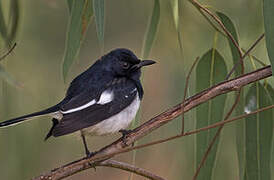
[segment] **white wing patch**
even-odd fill
[[[132,103],[127,107],[117,114],[109,118],[108,118],[97,124],[81,130],[84,134],[85,135],[105,135],[117,132],[122,129],[126,129],[134,119],[138,110],[140,105],[140,101],[138,93],[136,93],[136,96]]]
[[[110,102],[114,99],[114,95],[113,91],[107,90],[105,90],[101,95],[99,101],[98,100],[97,104],[101,104],[102,105]]]
[[[66,114],[74,112],[79,111],[88,107],[95,104],[97,102],[93,99],[92,101],[88,102],[88,103],[76,108],[65,111],[61,111],[61,113]]]
[[[91,106],[95,104],[100,104],[102,105],[110,102],[114,99],[114,95],[113,91],[107,90],[105,90],[101,95],[98,102],[97,103],[95,99],[94,99],[86,104],[83,105],[79,107],[75,108],[65,111],[61,111],[62,114],[67,114],[78,111],[82,110]]]

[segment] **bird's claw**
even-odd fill
[[[87,159],[90,158],[96,154],[98,152],[91,152],[87,151],[86,153],[86,157]]]
[[[125,146],[129,146],[129,144],[127,144],[126,137],[128,134],[132,132],[132,130],[128,130],[122,129],[118,131],[122,134],[122,141]]]

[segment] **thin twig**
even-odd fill
[[[260,41],[261,40],[264,38],[264,34],[262,34],[253,44],[246,52],[243,56],[242,58],[239,58],[243,60],[244,60],[244,59],[253,49]],[[241,62],[241,60],[239,60],[237,64],[234,65],[232,69],[227,76],[226,79],[229,79],[230,77],[237,67]]]
[[[204,11],[210,16],[219,24],[222,29],[232,42],[237,49],[240,55],[240,57],[242,57],[242,53],[240,48],[238,44],[235,40],[231,34],[226,28],[220,19],[207,8],[203,6],[198,2],[195,0],[189,0],[193,5]]]
[[[238,66],[243,63],[244,62],[242,62],[245,57],[250,54],[251,50],[255,47],[264,36],[264,34],[261,35],[258,39],[247,51],[243,50],[243,48],[239,48],[239,46],[237,42],[235,41],[233,37],[228,31],[222,23],[218,23],[222,21],[217,17],[217,16],[212,13],[206,8],[205,8],[200,4],[197,1],[189,0],[197,9],[202,15],[216,31],[220,32],[223,36],[230,38],[236,48],[237,48],[240,55],[240,59],[239,59],[237,64],[235,64],[230,72],[227,76],[226,79],[228,79]],[[218,28],[206,15],[205,12],[209,14],[222,28],[225,32],[225,33]],[[263,63],[255,57],[254,59],[258,61],[259,63],[263,65],[265,63]],[[242,55],[241,51],[242,49],[245,53],[246,54]],[[230,34],[231,36],[228,35]],[[235,45],[236,44],[238,45]]]
[[[57,180],[62,179],[78,172],[82,171],[91,167],[86,164],[95,164],[103,160],[113,157],[114,155],[122,153],[127,151],[131,147],[124,145],[126,144],[130,145],[136,141],[177,117],[181,115],[182,111],[186,112],[195,107],[219,95],[233,91],[237,90],[242,87],[250,83],[264,79],[272,75],[271,68],[270,66],[265,67],[249,73],[228,81],[226,81],[207,89],[187,99],[184,104],[179,104],[169,109],[157,116],[146,122],[140,126],[132,130],[125,138],[121,138],[109,145],[99,150],[97,154],[89,158],[83,158],[63,166],[50,171],[32,179],[35,180]]]
[[[249,53],[248,56],[252,57],[255,61],[259,63],[262,67],[267,66],[267,64],[266,64],[261,60],[254,55],[253,55]],[[245,50],[245,49],[241,48],[244,53],[248,52]]]
[[[0,61],[4,59],[13,51],[17,44],[15,42],[14,44],[1,58],[0,56]]]
[[[201,14],[214,29],[218,32],[225,37],[227,37],[227,35],[216,26],[208,17],[209,16],[206,16],[205,12],[200,9],[199,7],[195,6],[197,9]],[[253,57],[257,62],[263,66],[266,66],[266,64],[264,63],[259,59],[255,56],[250,54],[250,51],[248,52],[243,48],[240,49],[245,53],[249,53],[247,54],[249,55]],[[247,55],[246,54],[245,55],[244,53],[243,58]]]
[[[120,169],[134,173],[147,178],[153,180],[165,180],[165,179],[154,174],[148,171],[138,167],[136,167],[132,165],[126,163],[113,160],[108,160],[101,162],[96,166],[102,166],[115,168]]]
[[[219,127],[224,125],[244,118],[258,113],[261,112],[274,108],[274,105],[270,105],[270,106],[265,107],[249,113],[247,114],[243,114],[230,119],[218,122],[205,127],[201,128],[191,131],[187,132],[183,134],[180,134],[166,138],[155,141],[148,143],[132,147],[124,150],[116,154],[118,154],[132,151],[133,150],[139,149],[155,145],[163,143],[179,138],[199,133],[199,132],[206,131],[210,129]]]
[[[185,103],[187,91],[189,84],[190,76],[193,70],[199,59],[199,57],[197,57],[191,67],[191,69],[190,69],[186,79],[186,82],[184,91],[184,95],[182,103],[183,104]],[[182,129],[181,133],[184,134],[184,110],[182,113]],[[183,106],[182,109],[184,108]]]
[[[194,6],[201,14],[213,28],[218,32],[224,36],[227,37],[227,35],[216,26],[209,18],[205,13],[205,12],[198,7],[199,6]]]

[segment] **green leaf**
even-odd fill
[[[267,91],[271,98],[272,102],[273,105],[274,103],[274,89],[267,83],[266,82],[266,86],[265,86]],[[272,154],[270,155],[271,157],[270,162],[272,162],[272,171],[273,173],[274,166],[274,140],[272,140],[272,147],[271,146],[272,150]],[[272,115],[274,119],[274,109],[273,111],[272,109],[273,115]],[[274,138],[274,135],[272,131],[272,139]],[[272,173],[272,178],[273,176],[273,175]],[[274,125],[274,122],[272,122],[273,123]],[[274,121],[273,119],[272,121]]]
[[[274,103],[274,91],[271,85],[267,83],[266,82],[265,86],[268,93],[271,98],[273,103]]]
[[[104,47],[104,27],[105,17],[104,19],[105,13],[105,0],[93,0],[93,6],[95,19],[96,25],[97,35],[99,42],[101,46],[101,50],[103,51]]]
[[[181,31],[180,20],[181,19],[180,14],[180,7],[182,6],[181,3],[183,3],[179,0],[172,0],[170,1],[172,13],[173,14],[173,18],[175,26],[177,33],[177,37],[181,53],[182,56],[183,53],[183,47]]]
[[[171,5],[172,10],[173,18],[175,25],[176,30],[178,30],[179,26],[179,3],[178,1],[180,0],[173,0],[169,1]]]
[[[271,171],[270,166],[271,154],[271,150],[273,134],[273,110],[271,109],[266,111],[261,112],[253,116],[248,116],[245,121],[246,127],[246,138],[245,142],[246,148],[246,165],[245,180],[271,180]],[[264,87],[259,83],[254,83],[250,88],[246,96],[245,111],[247,113],[271,105],[271,98]]]
[[[0,33],[5,42],[8,40],[8,34],[7,32],[8,30],[5,22],[4,13],[2,9],[3,9],[2,4],[2,2],[0,2]]]
[[[238,157],[239,173],[239,179],[243,179],[244,174],[245,170],[245,157],[244,152],[245,154],[245,148],[243,145],[245,141],[245,125],[244,121],[237,121],[236,124],[236,137],[237,153]],[[236,28],[232,21],[229,17],[224,14],[220,12],[216,12],[222,22],[226,28],[231,34],[236,42],[239,44]],[[237,49],[229,38],[227,38],[231,52],[233,60],[233,65],[235,65],[239,63],[240,57],[239,53]],[[244,110],[244,95],[242,90],[240,99],[236,108],[236,114],[234,115],[239,115],[243,114]],[[239,64],[238,66],[235,70],[235,76],[240,76],[241,74],[241,67]]]
[[[1,78],[11,85],[15,87],[22,87],[22,85],[13,78],[5,69],[1,64],[0,66],[0,78]]]
[[[196,70],[196,92],[199,92],[220,82],[224,80],[226,76],[227,72],[227,68],[224,60],[222,56],[214,48],[205,53],[202,57],[198,63]],[[196,124],[196,128],[198,129],[223,120],[223,116],[225,103],[226,99],[226,93],[197,107],[196,116],[197,121]],[[203,132],[197,134],[196,139],[196,162],[197,166],[201,161],[208,147],[210,142],[216,133],[217,129],[210,129],[210,130]],[[213,146],[211,151],[203,167],[202,167],[198,176],[198,179],[212,179],[212,172],[214,168],[214,164],[216,159],[216,155],[219,139],[216,142]]]
[[[71,13],[73,0],[67,0],[68,7],[69,11],[69,13]]]
[[[274,72],[274,23],[273,19],[274,15],[274,1],[272,0],[264,0],[263,3],[263,8],[264,24],[265,32],[266,46],[272,69],[272,72]]]
[[[9,11],[9,16],[7,24],[2,10],[2,5],[0,2],[0,33],[5,42],[5,43],[7,46],[11,46],[16,36],[17,30],[18,30],[19,18],[19,4],[18,0],[10,0]]]
[[[17,31],[18,29],[20,16],[19,15],[19,4],[18,0],[11,0],[10,3],[10,15],[9,19],[10,19],[9,25],[10,23],[9,39],[9,46],[13,43],[15,38],[16,38]]]
[[[239,44],[238,39],[237,32],[235,27],[233,23],[229,18],[229,17],[224,14],[220,12],[216,12],[216,13],[219,17],[222,22],[226,28],[231,34],[236,42]],[[232,41],[227,37],[227,39],[228,39],[231,52],[233,60],[233,63],[234,65],[239,63],[240,57],[240,55],[237,49],[234,45]],[[235,72],[237,77],[238,76],[241,75],[241,66],[240,65],[236,68]]]
[[[152,47],[154,40],[156,36],[158,24],[159,24],[160,16],[160,4],[159,0],[154,0],[154,6],[152,14],[148,28],[145,36],[142,51],[142,58],[146,59],[148,57]]]
[[[71,66],[73,62],[76,58],[80,49],[83,39],[91,20],[92,14],[93,16],[92,1],[90,0],[72,0],[71,9],[71,14],[70,16],[68,29],[66,43],[66,48],[64,53],[63,70],[63,75],[64,81],[66,78],[68,73]]]

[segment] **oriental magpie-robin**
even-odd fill
[[[141,67],[156,63],[151,60],[139,60],[134,53],[127,49],[121,49],[116,49],[103,56],[84,72],[75,78],[71,83],[67,91],[65,98],[59,103],[47,109],[37,112],[9,120],[0,123],[0,127],[4,127],[20,123],[31,118],[44,115],[48,115],[53,117],[52,121],[53,123],[52,127],[46,136],[45,140],[52,136],[56,137],[76,132],[80,132],[84,145],[87,156],[91,155],[87,147],[85,136],[88,135],[103,135],[118,132],[122,132],[123,136],[127,133],[126,129],[135,117],[140,105],[140,101],[143,96],[143,90],[140,79],[141,73]]]

